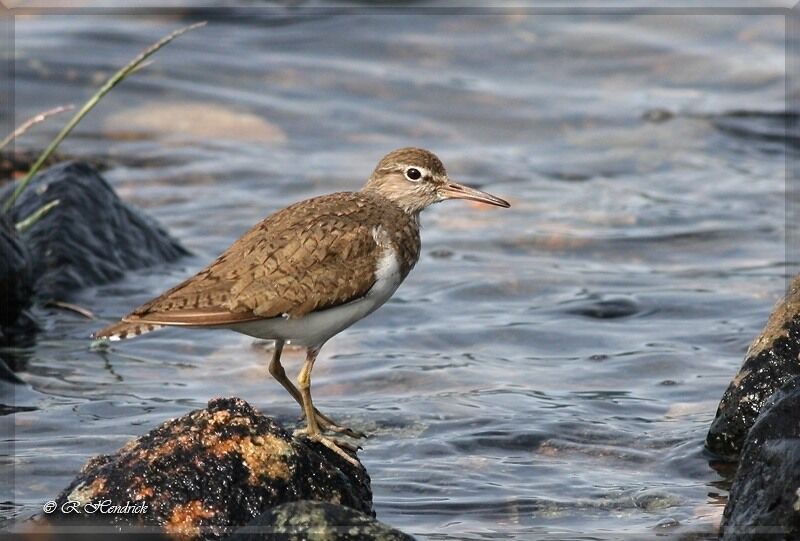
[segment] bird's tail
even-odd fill
[[[165,326],[142,321],[124,321],[124,320],[103,329],[97,332],[93,335],[93,339],[106,339],[110,341],[117,341],[135,337],[163,328]]]

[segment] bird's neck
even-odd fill
[[[423,208],[420,208],[416,202],[410,200],[408,204],[404,204],[404,200],[388,196],[379,189],[368,184],[361,190],[361,193],[367,194],[381,199],[387,203],[392,205],[400,209],[419,227],[419,215]]]

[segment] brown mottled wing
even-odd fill
[[[127,322],[141,321],[167,325],[223,325],[285,315],[298,317],[314,311],[346,303],[367,293],[375,282],[375,268],[381,249],[375,241],[368,219],[370,214],[381,211],[371,201],[353,193],[340,193],[308,200],[289,207],[267,218],[248,232],[206,269],[152,301],[137,309],[123,320]]]

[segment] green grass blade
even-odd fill
[[[18,233],[23,232],[34,224],[45,215],[53,208],[59,204],[60,200],[56,199],[41,206],[27,217],[15,224],[16,229]]]
[[[10,198],[4,203],[2,211],[7,213],[30,182],[33,177],[62,141],[94,106],[111,90],[133,72],[137,71],[138,67],[148,58],[160,49],[181,35],[189,31],[205,25],[207,22],[200,22],[176,30],[144,50],[135,58],[106,81],[98,90],[70,120],[37,159],[23,179],[19,182]]]

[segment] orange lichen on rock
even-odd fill
[[[238,450],[250,470],[250,483],[255,485],[259,483],[262,478],[275,479],[287,479],[291,476],[286,458],[292,451],[291,445],[286,441],[271,435],[247,438],[242,441]]]
[[[369,478],[361,468],[356,468],[322,445],[302,438],[294,438],[275,421],[259,413],[240,398],[212,400],[207,407],[166,422],[126,445],[117,453],[92,459],[73,482],[58,498],[59,505],[78,496],[87,501],[108,500],[117,506],[132,501],[147,504],[147,511],[139,514],[93,515],[90,520],[107,520],[121,527],[156,527],[179,539],[220,539],[276,505],[301,500],[330,501],[368,514],[372,512]],[[75,519],[71,514],[62,518]]]
[[[272,435],[255,435],[247,437],[235,437],[228,439],[219,439],[215,433],[210,437],[204,439],[203,444],[214,456],[221,457],[230,453],[238,454],[250,472],[249,482],[254,485],[258,484],[264,476],[269,479],[289,479],[289,470],[286,458],[292,453],[292,447],[288,442]]]
[[[198,500],[192,500],[184,504],[176,506],[173,510],[168,520],[164,525],[164,529],[169,535],[178,539],[193,539],[199,536],[201,532],[200,522],[204,519],[214,518],[215,512],[205,507],[202,501]]]
[[[172,456],[178,448],[187,448],[192,444],[193,438],[191,434],[183,434],[167,441],[153,449],[147,450],[141,449],[136,453],[141,458],[145,458],[151,463],[152,463],[164,457]]]
[[[135,492],[135,499],[140,500],[154,497],[154,491],[152,487],[147,486],[143,486]]]
[[[222,410],[213,413],[210,417],[210,420],[213,425],[221,425],[229,421],[231,417],[230,413],[226,410]]]
[[[751,344],[746,354],[746,358],[755,357],[763,351],[769,349],[778,338],[787,338],[789,334],[788,324],[800,313],[800,274],[794,278],[784,299],[777,303],[771,314],[765,327],[762,332]]]
[[[85,486],[81,485],[71,492],[69,496],[70,500],[79,502],[83,505],[89,502],[96,500],[97,498],[102,492],[106,485],[106,481],[105,477],[98,477],[89,484]]]

